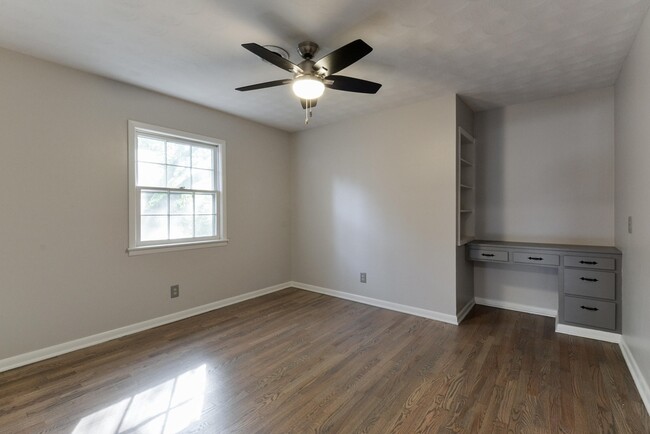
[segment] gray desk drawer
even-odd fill
[[[470,257],[472,260],[483,261],[509,262],[509,255],[507,251],[494,250],[482,249],[470,249]]]
[[[599,257],[570,256],[568,255],[564,257],[564,266],[569,267],[574,267],[587,268],[609,270],[616,270],[616,265],[615,258]]]
[[[513,259],[515,263],[522,263],[538,265],[548,265],[559,266],[559,255],[549,254],[543,254],[535,253],[526,252],[522,253],[513,253]]]
[[[475,261],[489,261],[504,262],[508,262],[508,253],[501,250],[475,249],[471,249],[469,252],[469,257]]]
[[[594,297],[612,300],[616,300],[616,275],[612,272],[573,269],[565,269],[564,274],[564,293],[590,297]]]
[[[580,298],[569,296],[565,296],[564,301],[564,318],[566,322],[593,327],[612,330],[616,330],[616,304],[612,302],[602,301]]]

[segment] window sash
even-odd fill
[[[221,195],[220,191],[210,190],[166,189],[162,188],[136,187],[136,238],[138,246],[168,245],[172,246],[176,244],[207,241],[215,241],[223,239],[221,232],[220,217],[222,216],[221,203]],[[215,194],[214,214],[197,214],[195,211],[195,201],[193,207],[193,214],[172,215],[169,208],[170,207],[168,198],[167,214],[151,215],[144,215],[144,217],[154,216],[167,218],[167,232],[169,237],[171,229],[170,221],[173,216],[190,216],[194,219],[197,216],[213,216],[213,222],[215,231],[215,235],[211,236],[180,238],[171,238],[142,241],[141,234],[142,227],[141,222],[142,216],[141,194],[143,190],[167,193],[200,194]],[[192,232],[196,232],[196,228],[194,224]]]
[[[168,168],[180,168],[192,170],[212,170],[212,174],[214,191],[220,190],[221,186],[219,182],[221,178],[220,167],[221,169],[220,160],[221,146],[218,144],[207,144],[176,136],[171,136],[164,134],[156,135],[149,132],[142,132],[136,128],[134,142],[135,150],[135,187],[148,187],[149,185],[139,183],[138,167],[139,163],[157,165],[163,167],[165,172],[165,188],[169,188],[168,172]],[[200,167],[194,166],[192,159],[192,153],[190,150],[190,161],[189,166],[168,163],[167,148],[169,142],[171,142],[192,147],[209,149],[212,153],[212,169],[207,169]],[[138,148],[138,140],[140,137],[164,142],[164,163],[142,160],[139,159]],[[191,186],[194,179],[190,179]],[[192,189],[191,187],[185,189]]]

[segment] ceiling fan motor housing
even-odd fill
[[[304,41],[298,44],[298,52],[302,58],[309,60],[313,58],[320,46],[314,42],[310,41]]]

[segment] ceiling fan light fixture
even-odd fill
[[[324,92],[325,86],[322,80],[313,76],[306,75],[294,79],[292,86],[292,89],[295,95],[301,99],[310,100],[318,99]]]
[[[367,94],[375,94],[381,88],[381,84],[360,79],[335,74],[359,60],[371,52],[373,48],[360,39],[358,39],[341,47],[316,61],[311,60],[319,49],[318,44],[310,41],[304,41],[299,44],[298,51],[303,61],[296,65],[288,59],[288,53],[279,47],[271,46],[264,46],[254,43],[244,43],[242,47],[264,60],[292,74],[293,78],[272,81],[236,88],[237,91],[248,91],[269,88],[286,85],[291,83],[293,92],[300,100],[301,107],[305,110],[305,124],[308,124],[312,113],[312,108],[316,106],[319,98],[323,95],[325,87],[339,91],[353,92]]]

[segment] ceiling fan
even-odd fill
[[[296,65],[278,53],[267,49],[256,43],[241,44],[246,49],[268,62],[293,74],[293,78],[266,82],[237,88],[238,91],[249,91],[284,85],[291,84],[294,94],[300,99],[302,107],[306,110],[305,124],[307,124],[311,115],[311,108],[315,107],[319,98],[324,92],[325,88],[358,93],[375,94],[381,88],[381,84],[365,80],[335,74],[356,62],[371,52],[373,48],[360,39],[345,45],[316,61],[312,60],[319,48],[318,44],[310,41],[301,42],[298,46],[298,52],[304,60]]]

